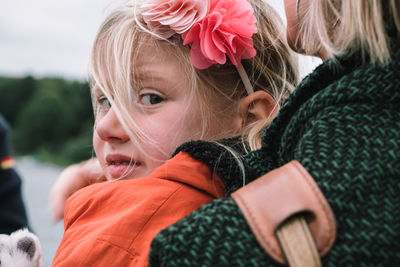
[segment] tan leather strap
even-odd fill
[[[233,193],[232,197],[236,202],[259,243],[270,256],[282,264],[287,263],[286,257],[292,259],[298,259],[290,253],[287,257],[281,249],[281,243],[287,243],[287,233],[294,230],[286,230],[296,228],[295,232],[299,232],[299,229],[307,229],[302,226],[298,226],[296,222],[291,228],[290,219],[294,216],[306,213],[312,215],[307,217],[307,222],[318,251],[320,256],[326,254],[332,246],[334,242],[336,234],[336,227],[334,217],[329,205],[315,182],[310,175],[300,163],[296,161],[291,161],[283,166],[268,173],[242,188]],[[280,243],[275,235],[277,231],[283,238]],[[285,248],[285,252],[289,253],[298,249]],[[310,237],[301,237],[305,240],[305,243],[309,243]],[[286,227],[286,222],[290,223]]]
[[[321,265],[319,254],[308,226],[306,220],[302,215],[298,215],[291,218],[285,222],[277,229],[276,234],[280,243],[284,253],[289,266],[296,267],[317,267]]]

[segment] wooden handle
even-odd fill
[[[321,266],[321,264],[318,252],[312,236],[306,221],[303,216],[299,215],[291,218],[283,223],[278,229],[276,233],[277,236],[287,261],[291,267],[308,267]]]

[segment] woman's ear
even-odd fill
[[[271,120],[276,116],[278,112],[278,108],[275,101],[271,95],[264,91],[256,91],[251,94],[242,98],[239,103],[239,111],[242,122],[242,126],[245,126],[256,121],[263,120],[268,118]]]

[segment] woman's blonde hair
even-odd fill
[[[134,88],[139,85],[134,63],[140,54],[142,47],[150,42],[155,45],[163,43],[163,49],[167,48],[169,53],[179,59],[184,69],[183,75],[187,76],[191,82],[188,98],[188,109],[194,99],[200,100],[203,119],[203,134],[207,132],[207,123],[211,120],[217,119],[220,114],[227,116],[237,109],[240,98],[246,95],[246,91],[235,67],[230,63],[222,65],[216,65],[204,70],[198,70],[190,63],[190,46],[183,46],[181,36],[176,35],[166,40],[162,40],[148,29],[141,15],[141,5],[136,1],[127,1],[113,10],[102,24],[96,37],[92,51],[90,66],[92,88],[99,88],[113,105],[116,114],[133,142],[147,138],[143,131],[137,126],[129,111],[136,97]],[[241,61],[255,90],[265,90],[276,100],[277,109],[294,88],[298,81],[297,68],[297,57],[290,49],[286,41],[285,29],[278,14],[262,0],[249,0],[253,7],[257,21],[258,33],[253,36],[254,46],[257,52],[256,58]],[[249,136],[249,142],[255,149],[260,142],[261,131],[272,119],[268,119],[264,121],[258,121],[242,131],[243,135]],[[93,95],[94,111],[98,108]],[[231,137],[222,135],[217,138]]]
[[[400,0],[311,0],[309,6],[300,20],[300,31],[299,35],[301,48],[306,54],[317,55],[323,51],[328,58],[338,55],[350,55],[356,52],[361,52],[362,60],[368,60],[373,64],[383,65],[387,63],[391,60],[390,51],[391,44],[388,29],[394,30],[397,35],[400,29]]]

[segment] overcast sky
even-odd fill
[[[0,0],[0,75],[16,76],[31,75],[38,77],[49,76],[58,76],[75,79],[83,79],[87,78],[88,60],[91,48],[96,32],[107,12],[118,0]],[[275,6],[280,14],[284,15],[282,0],[266,0]],[[310,63],[315,65],[314,60]]]
[[[86,78],[89,54],[97,30],[111,3],[116,3],[112,0],[0,0],[0,75],[10,75],[19,76],[29,74],[37,76],[59,76],[82,79]]]

